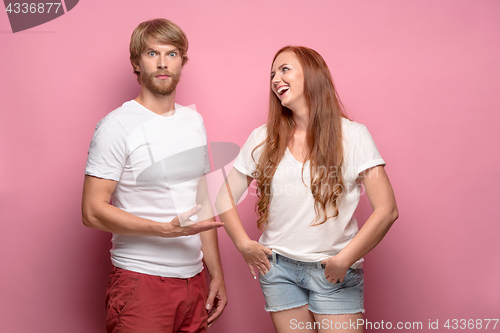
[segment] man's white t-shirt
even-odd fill
[[[343,118],[342,125],[344,144],[343,178],[345,189],[338,206],[339,214],[335,219],[331,218],[321,225],[314,226],[310,225],[316,217],[314,206],[314,198],[310,189],[310,163],[306,162],[302,173],[303,164],[295,159],[287,148],[274,176],[271,185],[271,198],[268,219],[268,225],[260,238],[260,243],[280,254],[295,260],[311,262],[321,261],[340,252],[359,231],[357,222],[353,214],[357,207],[360,196],[361,181],[358,175],[363,171],[372,167],[385,164],[366,126]],[[233,166],[242,173],[249,176],[256,170],[256,165],[251,155],[254,148],[266,139],[267,135],[266,124],[253,131],[241,150]],[[254,153],[254,158],[257,163],[264,146],[260,146]],[[351,267],[361,267],[362,258]]]
[[[176,105],[175,113],[171,116],[158,115],[132,99],[113,111],[100,121],[96,127],[89,151],[85,174],[105,179],[116,180],[117,184],[111,199],[114,206],[139,217],[161,222],[169,222],[178,215],[196,206],[196,199],[198,180],[209,170],[206,133],[201,115],[191,108]],[[111,256],[112,264],[124,269],[157,276],[184,278],[192,277],[203,270],[200,235],[172,238],[167,238],[144,236],[128,236],[113,234]]]

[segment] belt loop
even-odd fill
[[[323,268],[322,264],[320,263],[322,262],[317,262],[316,265],[317,263],[317,268],[320,270],[324,269]]]
[[[277,264],[277,259],[276,252],[272,251],[272,260],[275,265]]]

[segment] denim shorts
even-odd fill
[[[291,259],[273,252],[272,256],[268,256],[271,266],[269,272],[259,278],[266,303],[266,311],[273,312],[287,310],[309,304],[309,311],[318,314],[347,314],[364,313],[364,282],[362,269],[349,269],[342,283],[331,284],[325,277],[324,270],[320,262],[304,262]]]

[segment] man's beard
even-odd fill
[[[153,93],[161,95],[168,95],[172,93],[175,89],[180,79],[180,73],[176,74],[171,73],[166,71],[159,71],[154,73],[146,74],[141,73],[141,81],[144,86]],[[168,75],[171,79],[161,80],[155,78],[159,75]]]

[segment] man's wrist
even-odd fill
[[[220,261],[220,259],[218,263],[213,262],[212,261],[210,265],[208,265],[204,258],[205,267],[211,279],[211,280],[215,280],[220,279],[218,280],[224,281],[223,273],[222,268]]]
[[[164,237],[166,238],[171,237],[171,232],[172,234],[173,227],[171,222],[167,222],[163,223],[157,222],[158,224],[156,229],[160,237]]]
[[[214,274],[210,274],[210,273],[209,271],[210,278],[212,281],[217,280],[222,281],[220,282],[224,282],[224,278],[222,272],[219,272]]]

